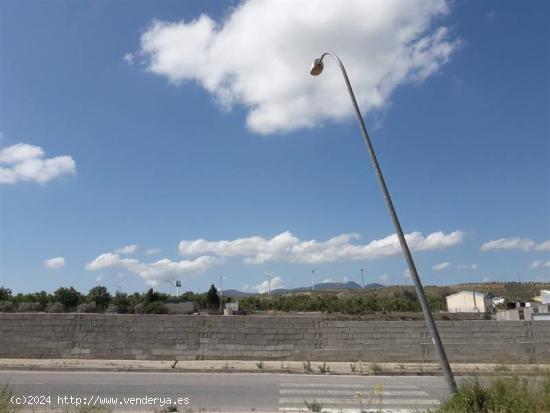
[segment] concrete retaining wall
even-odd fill
[[[183,360],[218,359],[291,360],[406,362],[431,362],[436,360],[434,348],[429,334],[423,322],[409,321],[338,321],[317,316],[289,317],[233,316],[135,315],[0,313],[0,358],[69,358]],[[550,321],[441,321],[438,325],[451,362],[526,363],[550,363]]]

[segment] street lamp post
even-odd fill
[[[343,64],[337,55],[331,52],[324,52],[320,58],[315,59],[309,73],[314,76],[320,75],[324,69],[323,60],[326,55],[332,56],[336,61],[340,68],[350,96],[360,128],[369,152],[370,157],[394,225],[404,257],[411,275],[414,281],[417,294],[424,314],[425,320],[432,337],[443,373],[452,394],[457,393],[457,386],[444,348],[420,279],[398,218],[373,147],[371,142],[346,71]]]

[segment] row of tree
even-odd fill
[[[196,294],[190,291],[176,297],[149,289],[146,293],[138,293],[128,294],[121,292],[111,295],[105,286],[97,286],[89,290],[88,294],[83,294],[72,287],[61,287],[51,294],[44,291],[34,293],[13,295],[11,290],[0,286],[0,312],[66,312],[113,313],[139,313],[158,314],[167,313],[166,304],[189,301],[194,301],[200,309],[218,309],[221,302],[216,289],[213,284],[208,292],[200,294]]]
[[[333,313],[354,314],[388,312],[421,312],[421,306],[413,289],[406,289],[396,290],[388,294],[381,289],[375,289],[356,294],[338,294],[332,293],[316,294],[260,296],[250,296],[239,299],[239,308],[248,312],[267,311],[294,312],[318,312]],[[437,311],[446,311],[446,304],[445,297],[440,294],[427,294],[432,310]]]
[[[0,287],[0,312],[69,312],[110,313],[138,313],[161,314],[167,312],[166,303],[193,301],[199,309],[217,310],[220,306],[220,298],[213,284],[208,292],[199,294],[188,291],[178,297],[171,296],[150,289],[145,293],[126,294],[121,292],[111,295],[105,286],[97,286],[89,290],[88,294],[83,294],[71,287],[61,287],[51,294],[43,291],[37,293],[13,295],[9,289]],[[384,312],[421,312],[421,307],[413,288],[392,289],[374,289],[355,294],[339,294],[326,292],[318,294],[276,295],[258,295],[239,298],[239,308],[250,313],[266,311],[295,312],[319,312],[353,314]],[[445,311],[446,306],[445,297],[447,291],[432,292],[427,294],[433,311]],[[230,297],[225,297],[224,302],[232,301]]]

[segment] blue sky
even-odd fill
[[[187,289],[204,290],[223,273],[225,288],[261,290],[266,271],[280,277],[277,283],[289,287],[309,284],[313,267],[319,280],[360,280],[360,268],[365,268],[367,282],[406,283],[405,264],[393,239],[391,223],[335,64],[327,60],[320,78],[308,77],[309,62],[325,48],[332,48],[346,63],[405,232],[411,234],[415,259],[424,284],[446,284],[484,280],[550,280],[550,186],[550,3],[543,1],[505,2],[420,0],[418,7],[396,9],[376,2],[314,7],[305,3],[187,1],[83,2],[0,1],[0,150],[1,242],[0,283],[18,292],[72,286],[84,291],[99,283],[115,290],[117,285],[128,291],[145,290],[151,283],[168,292],[167,279],[182,279]]]

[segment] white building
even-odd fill
[[[461,291],[446,297],[448,312],[465,312],[484,313],[492,311],[492,301],[489,296],[483,293],[471,291]]]
[[[542,304],[550,304],[550,290],[541,290],[541,299]]]

